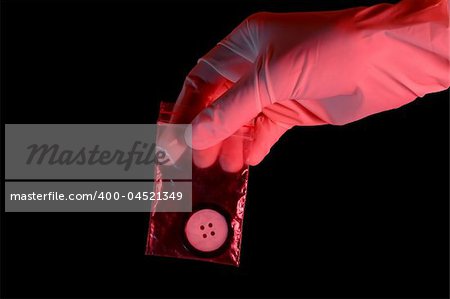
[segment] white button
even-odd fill
[[[211,209],[202,209],[192,214],[188,220],[185,227],[185,234],[187,239],[191,246],[200,251],[205,252],[211,252],[220,248],[226,242],[228,235],[228,225],[225,217],[221,214]]]

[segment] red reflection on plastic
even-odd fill
[[[192,205],[193,209],[192,213],[159,212],[156,205],[151,213],[146,254],[159,256],[200,260],[238,266],[240,261],[242,230],[248,179],[248,166],[244,165],[240,170],[232,173],[224,171],[218,159],[212,166],[205,168],[199,168],[192,164]],[[157,168],[155,180],[155,192],[163,192],[170,182],[164,179],[164,174]],[[193,217],[205,211],[212,211],[202,215],[206,217],[192,222]],[[249,140],[240,135],[231,137],[242,139],[244,150]],[[202,227],[206,234],[205,243],[201,243],[198,237],[203,238]],[[162,112],[168,109],[167,104],[161,104]],[[192,223],[199,227],[191,227]],[[205,219],[211,220],[203,223]]]

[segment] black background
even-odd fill
[[[342,127],[329,126],[293,129],[283,137],[263,163],[251,169],[244,233],[241,268],[188,261],[144,256],[148,217],[145,213],[2,213],[2,295],[9,297],[97,297],[234,296],[376,297],[448,297],[448,237],[449,96],[447,91],[427,96],[399,109],[376,115]],[[382,1],[255,0],[237,1],[90,1],[30,2],[7,1],[2,4],[2,112],[5,123],[155,123],[159,101],[173,101],[177,96],[185,76],[195,62],[247,16],[256,11],[292,11],[336,9],[359,5],[375,4]]]

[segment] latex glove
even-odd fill
[[[227,150],[225,140],[243,125],[256,118],[255,137],[246,162],[252,165],[258,164],[282,134],[295,125],[303,126],[329,124],[342,125],[375,113],[399,107],[427,93],[445,90],[450,86],[449,71],[449,17],[447,0],[405,0],[395,5],[387,4],[326,12],[278,13],[258,13],[248,18],[198,62],[187,78],[176,104],[177,122],[192,122],[192,146],[201,151],[194,156],[194,161],[204,167],[210,166],[221,153],[232,151],[234,143]],[[238,169],[244,159],[230,154],[221,163],[231,171]]]

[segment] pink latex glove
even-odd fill
[[[192,123],[192,147],[197,150],[193,160],[201,167],[208,167],[220,156],[226,156],[220,160],[225,169],[236,171],[245,161],[251,165],[258,164],[282,134],[295,125],[305,126],[326,124],[341,125],[358,120],[369,115],[402,106],[428,93],[441,91],[450,87],[449,50],[449,13],[447,0],[405,0],[397,4],[382,4],[370,7],[360,7],[337,11],[288,13],[258,13],[248,18],[198,62],[187,78],[174,109],[179,112],[174,121]],[[255,138],[247,158],[238,155],[239,147],[226,141],[231,134],[255,118]]]

